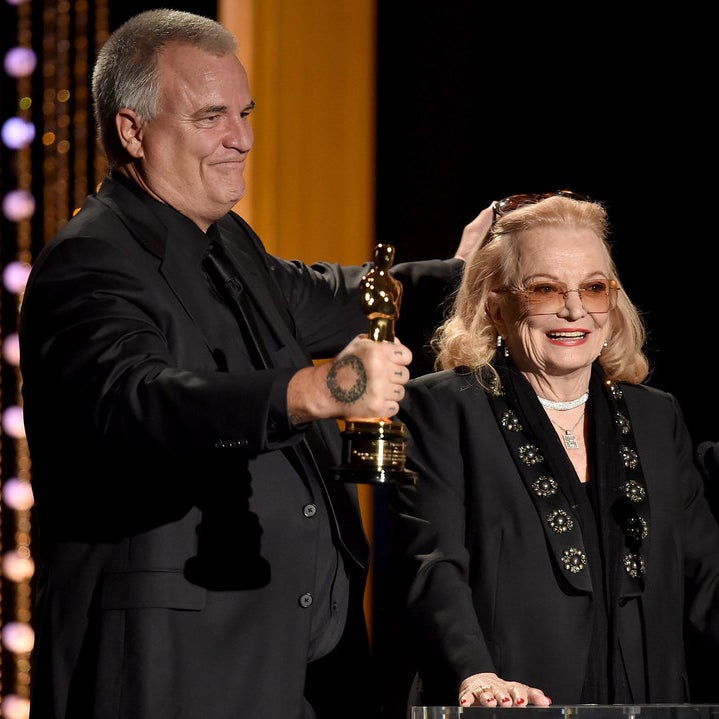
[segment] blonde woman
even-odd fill
[[[400,555],[397,576],[403,577],[418,671],[416,704],[502,707],[583,703],[657,703],[690,701],[684,651],[685,623],[713,648],[719,647],[719,529],[704,496],[701,478],[693,463],[692,444],[674,396],[643,384],[648,374],[643,321],[623,287],[608,244],[608,217],[602,204],[567,191],[542,195],[518,195],[496,202],[478,217],[479,243],[469,261],[450,316],[434,337],[438,372],[409,381],[399,416],[409,429],[408,466],[419,473],[416,486],[399,490],[396,500],[396,547]]]

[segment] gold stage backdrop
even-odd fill
[[[17,315],[26,276],[37,251],[66,221],[103,176],[106,166],[95,144],[90,95],[90,74],[95,53],[110,32],[110,0],[7,0],[3,5],[3,57],[12,49],[33,50],[37,65],[23,61],[11,72],[6,61],[0,97],[3,124],[10,118],[29,134],[14,147],[2,142],[0,175],[3,209],[0,238],[3,285],[0,297],[0,344],[2,348],[0,455],[0,553],[2,560],[0,587],[0,715],[13,719],[25,719],[29,710],[30,652],[33,642],[32,589],[34,576],[31,478],[32,470],[24,435],[17,341]],[[257,108],[252,117],[256,140],[247,167],[248,192],[236,209],[253,225],[271,252],[287,258],[358,263],[371,259],[374,244],[376,15],[376,0],[310,0],[219,0],[216,17],[239,36],[239,56],[247,68]],[[359,487],[367,533],[372,536],[372,487]],[[366,606],[371,626],[371,581]],[[147,7],[174,6],[170,3],[147,3]]]
[[[252,92],[258,107],[252,115],[256,138],[248,163],[248,192],[237,209],[255,227],[270,251],[284,257],[315,261],[362,262],[371,258],[374,232],[375,100],[375,0],[353,0],[341,3],[322,0],[300,3],[289,0],[258,0],[254,2],[219,1],[218,18],[239,36],[239,55],[248,70]]]

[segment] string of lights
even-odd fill
[[[34,575],[32,466],[24,430],[17,318],[34,254],[67,221],[84,197],[96,187],[106,168],[95,144],[90,95],[90,70],[96,49],[106,39],[109,29],[109,0],[58,0],[0,0],[6,4],[9,22],[2,28],[3,56],[0,189],[2,201],[0,223],[0,263],[3,271],[0,295],[0,497],[0,715],[7,719],[27,719],[30,710],[31,652],[34,642],[33,615],[33,583]]]
[[[8,176],[3,176],[2,221],[3,278],[0,337],[2,344],[2,370],[0,374],[1,443],[0,448],[0,487],[2,494],[0,513],[0,553],[2,570],[0,580],[0,712],[9,719],[23,719],[29,715],[30,653],[34,642],[31,602],[31,583],[35,569],[31,551],[32,539],[31,511],[33,500],[30,479],[30,464],[23,424],[17,329],[17,313],[30,266],[32,225],[36,204],[32,191],[32,145],[36,136],[36,128],[32,121],[32,76],[38,63],[32,44],[31,3],[16,1],[10,4],[15,7],[16,42],[4,52],[3,63],[4,73],[15,82],[15,106],[4,105],[2,131],[3,157]]]

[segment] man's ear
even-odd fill
[[[121,108],[115,118],[116,126],[121,145],[130,156],[134,158],[139,158],[143,156],[142,139],[142,124],[139,117],[135,111],[127,108]]]

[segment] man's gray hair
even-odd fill
[[[215,20],[188,12],[165,9],[156,9],[139,13],[128,20],[111,34],[100,50],[93,72],[92,89],[97,134],[110,168],[120,165],[127,161],[127,155],[119,140],[114,119],[121,108],[131,108],[145,120],[151,120],[157,115],[159,102],[158,57],[163,47],[171,44],[188,45],[219,56],[237,53],[237,41],[232,33]]]

